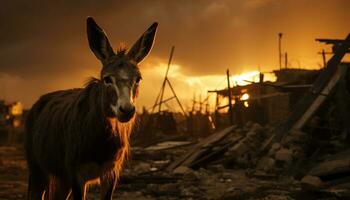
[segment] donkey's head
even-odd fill
[[[126,52],[126,49],[122,49],[115,53],[112,48],[104,31],[96,23],[90,16],[87,20],[87,32],[89,45],[94,54],[101,62],[103,66],[101,72],[101,84],[103,84],[104,92],[104,99],[105,107],[107,110],[108,116],[113,117],[117,117],[120,122],[127,122],[135,115],[135,107],[134,102],[138,92],[138,88],[141,78],[141,74],[139,70],[138,65],[149,53],[152,48],[158,24],[154,23],[149,27],[136,43]]]

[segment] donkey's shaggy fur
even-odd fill
[[[111,48],[103,30],[99,28],[92,18],[88,18],[88,31],[96,35],[89,36],[90,47],[103,64],[103,68],[101,72],[101,79],[91,79],[84,88],[57,91],[42,96],[32,107],[27,117],[26,124],[26,141],[25,146],[29,172],[28,199],[66,199],[72,190],[74,199],[85,199],[85,189],[87,184],[91,182],[100,182],[102,186],[102,199],[111,199],[123,162],[126,158],[129,151],[129,138],[134,122],[135,113],[132,101],[136,98],[139,72],[136,63],[141,61],[148,53],[152,46],[157,26],[153,24],[127,54],[125,50],[116,54],[111,51],[107,52],[105,48]],[[127,83],[118,83],[118,74],[122,70],[128,77]],[[121,102],[121,90],[128,91],[131,95],[128,101]],[[105,82],[103,78],[109,75],[114,82]],[[111,109],[114,105],[119,107],[120,111]],[[151,41],[146,43],[143,41]]]

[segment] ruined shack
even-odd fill
[[[219,90],[209,91],[207,92],[216,93],[216,97],[215,118],[217,126],[225,126],[228,120],[225,117],[221,110],[227,109],[230,104],[222,105],[222,102],[228,103],[228,94],[231,94],[232,108],[233,124],[244,124],[250,121],[262,124],[276,124],[284,119],[293,108],[297,101],[306,93],[323,69],[317,70],[313,70],[289,68],[284,68],[286,69],[275,70],[271,73],[274,73],[277,79],[275,82],[268,81],[264,82],[264,74],[260,73],[260,82],[250,82],[250,84],[242,86],[235,86],[230,89],[230,93],[227,88]]]

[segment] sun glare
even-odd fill
[[[229,78],[232,78],[231,83],[232,81],[234,86],[241,85],[247,85],[251,82],[255,82],[259,81],[259,76],[260,72],[258,71],[250,71],[252,72],[248,72],[236,75],[233,75]]]
[[[259,82],[260,80],[260,72],[258,71],[249,71],[251,72],[247,72],[235,75],[230,76],[232,86],[242,86],[247,85],[253,82]],[[264,81],[276,81],[276,79],[275,75],[270,73],[266,73],[265,75],[264,73]]]

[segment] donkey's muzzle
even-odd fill
[[[131,105],[127,105],[129,106],[121,106],[117,109],[119,109],[119,115],[120,113],[119,117],[118,117],[121,122],[126,122],[128,121],[134,116],[135,112],[135,106]]]

